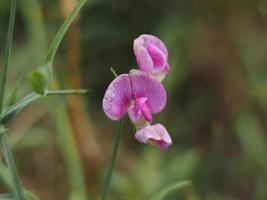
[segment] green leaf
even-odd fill
[[[51,65],[47,64],[43,65],[45,66],[42,66],[35,70],[29,73],[28,78],[29,81],[32,88],[34,92],[43,96],[45,96],[48,86],[52,79],[52,69]]]
[[[0,115],[2,112],[3,108],[3,104],[5,89],[6,81],[7,77],[7,73],[11,51],[13,35],[14,31],[15,18],[16,10],[17,0],[11,0],[10,12],[10,16],[9,21],[7,39],[7,43],[6,47],[4,51],[4,57],[3,62],[2,75],[0,81]]]
[[[12,182],[11,175],[8,169],[5,165],[1,159],[0,161],[0,182],[5,188],[10,190],[12,187]]]
[[[88,0],[80,0],[77,4],[76,6],[68,16],[65,20],[64,22],[57,33],[50,46],[48,52],[46,59],[46,63],[52,63],[58,48],[63,38],[71,24],[80,10],[87,1]]]
[[[13,156],[11,150],[6,134],[6,131],[4,127],[0,127],[1,138],[2,146],[3,156],[6,162],[8,167],[11,172],[12,182],[13,188],[11,192],[13,193],[17,200],[26,200],[24,192],[24,189],[18,174]]]
[[[236,131],[241,144],[244,151],[249,158],[260,166],[264,171],[267,175],[267,159],[266,155],[267,149],[267,142],[266,144],[267,139],[263,128],[263,124],[262,126],[254,113],[249,111],[247,111],[245,112],[240,113],[235,124]]]
[[[41,95],[35,93],[31,93],[25,97],[15,104],[4,111],[2,115],[0,117],[0,124],[5,124],[9,122],[14,116],[24,108],[30,104],[31,103],[42,97]]]
[[[17,96],[18,90],[21,84],[22,80],[24,76],[24,73],[22,73],[19,79],[16,84],[16,85],[9,95],[5,100],[5,106],[8,107],[13,105],[13,103],[14,105],[17,99]]]
[[[25,196],[26,194],[27,200],[40,200],[35,194],[29,191],[25,190],[24,191]]]
[[[14,200],[14,199],[13,195],[8,193],[5,193],[0,195],[0,200]]]
[[[192,182],[190,181],[180,181],[178,182],[177,182],[166,187],[157,192],[152,198],[149,199],[152,200],[162,200],[168,195],[176,191],[179,191],[188,187],[191,186]]]

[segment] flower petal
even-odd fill
[[[143,119],[144,120],[151,122],[153,118],[149,108],[147,104],[146,105],[147,100],[147,97],[141,97],[134,100],[134,101],[128,110],[128,113],[131,120],[134,124],[137,124],[142,123]]]
[[[150,72],[153,68],[153,61],[149,54],[147,50],[140,41],[136,39],[134,42],[133,48],[134,52],[138,65],[143,71]]]
[[[144,35],[139,36],[136,40],[140,42],[140,44],[143,44],[145,46],[149,44],[153,44],[161,50],[166,57],[167,59],[168,57],[168,52],[167,48],[163,42],[157,37],[152,35],[146,34],[142,34]]]
[[[159,71],[164,69],[167,64],[166,57],[163,53],[156,45],[152,44],[148,44],[147,46],[147,50],[152,59],[154,67],[154,71],[159,70]]]
[[[134,73],[130,74],[131,86],[133,94],[133,99],[137,99],[141,97],[147,97],[147,101],[146,103],[148,106],[151,113],[157,113],[163,110],[166,104],[167,98],[167,97],[165,89],[159,80],[158,80],[151,75],[147,73],[139,71],[140,72],[134,71]]]
[[[105,113],[110,119],[114,120],[118,120],[122,118],[125,113],[126,113],[128,108],[130,105],[132,97],[132,91],[130,81],[129,74],[122,74],[113,80],[108,87],[108,88],[105,93],[102,106]]]
[[[141,129],[136,132],[135,137],[137,140],[143,143],[149,143],[155,145],[164,150],[168,148],[172,143],[172,141],[165,127],[160,124],[156,124],[154,125],[149,125]]]

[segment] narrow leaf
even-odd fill
[[[235,124],[236,131],[241,144],[244,151],[249,158],[260,166],[264,171],[267,175],[267,159],[266,155],[267,149],[267,145],[266,140],[267,140],[263,127],[260,123],[256,116],[253,112],[247,111],[243,111],[245,112],[240,113]]]
[[[3,103],[5,90],[5,86],[7,77],[7,71],[9,63],[9,59],[11,51],[13,34],[14,30],[15,17],[17,0],[11,0],[10,15],[8,30],[7,39],[7,45],[5,49],[4,55],[3,66],[2,76],[0,80],[0,114],[2,113],[3,107]]]
[[[1,159],[0,164],[0,182],[6,189],[11,190],[12,186],[12,182],[11,175],[8,169],[5,165]]]
[[[22,73],[14,88],[8,96],[5,101],[5,106],[8,107],[9,107],[16,103],[18,91],[21,84],[22,80],[24,76],[24,73]]]
[[[41,95],[35,93],[31,93],[25,97],[15,104],[4,111],[2,115],[0,117],[0,122],[1,124],[5,124],[7,123],[16,116],[16,114],[31,103],[42,97]]]
[[[168,195],[176,191],[179,191],[188,187],[193,183],[190,181],[180,181],[178,182],[177,182],[166,187],[157,192],[152,198],[149,199],[152,200],[162,200]]]
[[[57,33],[50,46],[48,52],[45,63],[52,63],[58,48],[63,38],[71,24],[80,10],[87,1],[88,0],[80,0],[77,4],[76,6],[65,20],[64,22]]]
[[[3,193],[5,194],[0,194],[0,200],[14,200],[14,199],[13,195],[8,193]]]
[[[12,179],[13,189],[11,192],[13,193],[17,200],[26,200],[25,196],[24,195],[24,190],[18,174],[13,156],[8,142],[6,134],[6,131],[3,126],[0,129],[1,135],[1,139],[3,151],[3,155],[8,167],[10,170],[12,175]]]

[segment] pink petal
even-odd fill
[[[132,104],[128,110],[128,113],[130,118],[132,122],[136,124],[137,123],[143,123],[140,121],[144,120],[148,120],[146,121],[152,122],[152,115],[148,106],[146,103],[147,101],[147,97],[141,97],[134,100],[134,104]]]
[[[167,48],[163,42],[158,38],[155,36],[147,34],[144,34],[140,36],[136,39],[138,41],[145,46],[148,44],[152,44],[151,43],[158,47],[164,54],[165,55],[167,59],[166,60],[168,59],[168,52]]]
[[[136,132],[135,137],[136,139],[143,143],[150,143],[157,146],[162,149],[164,150],[168,148],[172,143],[172,141],[165,127],[160,124],[157,124],[153,125],[149,125],[141,129]]]
[[[151,43],[146,46],[147,50],[149,53],[152,59],[153,63],[153,64],[155,68],[154,70],[160,70],[164,69],[167,63],[166,58],[162,51],[155,45]]]
[[[122,74],[112,81],[109,86],[105,93],[103,101],[103,109],[105,113],[110,119],[115,120],[121,119],[126,112],[131,102],[132,96],[132,92],[130,82],[129,74]]]
[[[166,104],[167,98],[166,92],[165,89],[159,80],[158,80],[151,75],[147,73],[141,71],[137,72],[135,71],[134,73],[130,74],[131,85],[134,99],[137,99],[141,97],[147,97],[147,101],[146,103],[148,106],[151,113],[157,113],[163,110]]]
[[[162,81],[165,76],[169,73],[170,68],[168,62],[168,52],[166,47],[164,43],[158,38],[152,35],[148,35],[147,34],[139,36],[136,40],[135,38],[133,47],[135,55],[138,65],[141,70],[149,73],[156,77],[158,80]]]
[[[144,71],[149,72],[153,69],[153,61],[149,54],[147,50],[140,41],[136,39],[134,42],[133,48],[139,68]]]

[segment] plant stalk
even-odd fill
[[[17,200],[26,200],[25,196],[23,190],[24,192],[23,186],[20,179],[18,174],[13,156],[11,150],[6,134],[6,130],[2,126],[0,129],[1,135],[1,139],[3,151],[3,155],[9,169],[10,169],[12,178],[13,187],[13,191],[12,191]]]
[[[12,42],[14,30],[15,17],[17,0],[11,0],[10,15],[8,29],[7,40],[7,44],[5,49],[3,63],[3,67],[2,76],[0,82],[0,114],[2,113],[3,109],[3,105],[5,89],[6,82],[7,76],[7,72],[9,64],[11,50],[12,46]]]
[[[104,188],[102,195],[102,200],[106,200],[107,199],[110,187],[110,184],[111,180],[115,165],[116,161],[116,159],[118,151],[120,139],[122,134],[123,120],[120,120],[117,125],[116,133],[115,138],[115,142],[113,146],[111,162],[109,166],[109,168],[105,183]]]

